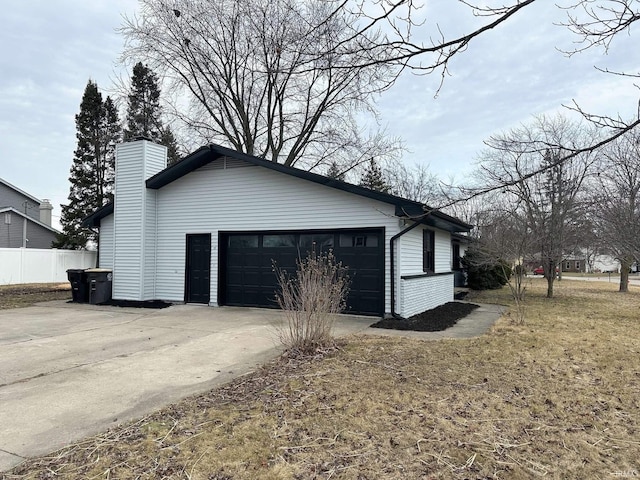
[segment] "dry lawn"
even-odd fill
[[[35,284],[3,285],[0,286],[0,309],[7,309],[32,306],[35,303],[54,300],[72,300],[70,283],[47,283],[45,284]]]
[[[629,294],[617,294],[615,284],[561,281],[556,287],[557,299],[543,299],[545,282],[535,278],[528,289],[526,325],[512,325],[508,316],[500,320],[489,334],[473,340],[426,341],[379,337],[351,337],[341,349],[322,358],[281,359],[216,391],[186,400],[134,423],[73,445],[47,458],[32,460],[6,478],[217,479],[438,479],[532,478],[573,479],[631,478],[640,476],[640,288],[634,286]],[[509,304],[508,293],[504,290],[476,296],[473,301]]]

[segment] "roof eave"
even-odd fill
[[[472,230],[473,226],[461,221],[442,212],[421,204],[407,204],[401,205],[397,205],[395,214],[399,217],[451,232],[468,232]]]
[[[114,213],[114,206],[113,202],[112,202],[105,205],[87,217],[83,219],[81,225],[86,228],[93,228],[100,227],[100,221],[107,216]]]

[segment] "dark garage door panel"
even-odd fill
[[[274,249],[259,247],[249,247],[235,248],[227,247],[225,294],[225,301],[226,305],[265,307],[277,307],[275,296],[275,290],[277,283],[276,275],[273,269],[273,260],[288,270],[295,267],[295,261],[298,252],[292,249],[283,249],[288,251],[272,251],[281,249]]]
[[[299,254],[298,247],[263,247],[264,235],[273,236],[273,232],[265,233],[256,232],[251,234],[226,234],[221,237],[223,264],[221,288],[221,296],[224,304],[238,306],[277,307],[275,293],[278,287],[273,267],[274,262],[280,268],[294,275]],[[322,232],[323,237],[329,234],[333,236],[333,251],[337,260],[347,267],[350,281],[350,290],[347,300],[348,312],[370,315],[382,315],[384,311],[384,235],[382,230],[374,230]],[[311,232],[287,232],[288,236],[295,235],[297,243],[301,235],[308,237]],[[362,245],[361,238],[366,235],[370,246]],[[242,241],[251,235],[258,236],[250,241]],[[348,241],[351,235],[355,236],[352,244]]]

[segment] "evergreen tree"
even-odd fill
[[[367,188],[389,194],[390,188],[384,179],[382,171],[373,158],[371,158],[369,163],[360,180],[359,185]]]
[[[150,68],[139,62],[134,67],[128,99],[126,126],[124,133],[124,140],[129,141],[142,136],[167,147],[168,151],[168,164],[176,163],[180,158],[176,140],[170,128],[162,123],[162,108],[160,104],[160,97],[161,93],[158,83],[158,78]]]
[[[161,137],[159,143],[167,148],[167,164],[171,165],[175,163],[181,159],[181,157],[176,140],[171,130],[168,126],[162,129]]]
[[[68,205],[61,205],[62,209],[61,223],[64,230],[54,243],[54,247],[75,249],[84,248],[89,240],[96,241],[96,234],[80,226],[83,219],[112,200],[115,165],[115,144],[121,140],[121,130],[116,107],[108,96],[104,102],[96,84],[89,79],[82,100],[79,113],[76,115],[77,143],[69,179],[71,183]]]
[[[340,169],[335,161],[331,161],[329,168],[326,175],[327,177],[336,179],[341,181],[345,181],[345,174],[341,173]]]
[[[134,66],[131,81],[130,92],[128,96],[128,103],[126,125],[124,132],[124,140],[127,141],[139,136],[144,136],[158,143],[161,137],[162,127],[161,120],[160,91],[156,76],[151,69],[139,62]]]

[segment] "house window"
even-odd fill
[[[579,271],[580,269],[580,261],[576,261],[575,264],[575,269]]]
[[[455,241],[452,245],[452,269],[454,270],[458,270],[462,268],[460,254],[460,244],[456,242]]]
[[[435,258],[434,254],[435,240],[435,233],[430,230],[423,230],[423,272],[433,273],[435,270]]]
[[[565,268],[565,270],[570,270],[571,268],[570,262],[568,261],[566,261]]]

